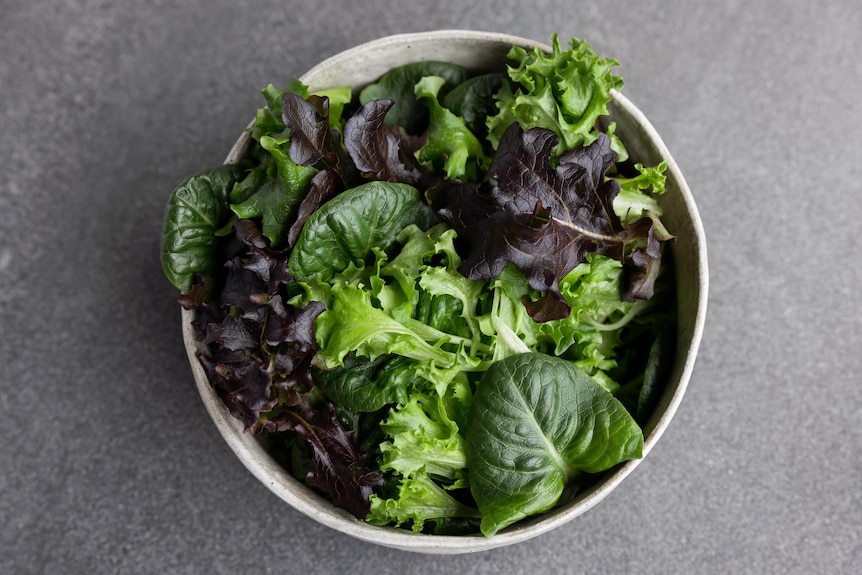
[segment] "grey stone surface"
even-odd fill
[[[68,0],[63,2],[6,0],[0,10],[0,450],[0,573],[378,573],[856,573],[862,560],[862,313],[860,303],[862,233],[862,63],[859,58],[862,4],[847,0],[695,3],[683,1],[382,2]],[[389,34],[440,28],[475,28],[547,40],[551,32],[588,38],[599,53],[619,58],[627,96],[649,116],[679,163],[698,202],[710,246],[711,294],[708,324],[689,391],[675,420],[650,456],[609,498],[577,520],[533,541],[477,555],[442,558],[408,554],[360,543],[324,528],[282,504],[242,468],[218,436],[197,397],[182,346],[174,291],[163,278],[157,257],[161,219],[167,195],[187,174],[220,162],[261,101],[260,88],[301,73],[321,59],[363,41]]]

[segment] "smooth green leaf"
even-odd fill
[[[161,240],[161,261],[166,278],[179,290],[186,293],[191,287],[195,273],[210,274],[219,264],[216,251],[217,239],[216,232],[229,221],[231,214],[229,207],[229,194],[242,173],[242,169],[235,165],[226,165],[201,172],[187,179],[172,192],[167,205]]]
[[[369,182],[340,194],[323,205],[308,218],[291,253],[289,264],[291,271],[299,281],[315,276],[322,282],[326,282],[352,264],[363,268],[373,254],[373,247],[385,250],[395,243],[399,232],[412,223],[425,230],[437,222],[436,214],[424,202],[416,189],[404,184],[381,182]]]
[[[499,90],[506,77],[505,73],[492,73],[472,77],[455,87],[440,101],[442,105],[456,115],[462,118],[470,131],[479,138],[485,139],[487,133],[486,117],[494,115],[498,112],[494,96]]]
[[[471,421],[467,436],[467,447],[471,491],[482,514],[481,531],[489,537],[505,527],[525,517],[546,511],[556,505],[566,485],[582,472],[593,473],[604,471],[625,460],[642,457],[643,432],[623,405],[585,373],[568,361],[538,353],[526,353],[509,357],[492,365],[479,383],[471,411]]]

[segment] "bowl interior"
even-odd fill
[[[196,384],[205,406],[226,442],[250,472],[279,497],[299,511],[325,525],[362,540],[405,550],[432,553],[460,553],[481,551],[529,539],[565,523],[589,509],[614,489],[642,460],[629,461],[607,472],[600,481],[568,502],[544,514],[518,523],[490,538],[481,535],[449,536],[415,534],[401,529],[372,526],[339,509],[295,479],[271,458],[257,439],[243,432],[241,423],[233,418],[211,388],[196,357],[198,346],[192,326],[192,312],[183,310],[183,333]],[[678,325],[676,357],[672,372],[652,417],[645,426],[644,457],[650,451],[672,418],[682,398],[692,370],[705,319],[708,282],[704,233],[693,199],[681,173],[658,135],[641,112],[624,96],[615,93],[610,108],[611,120],[617,123],[617,132],[634,159],[648,166],[667,161],[667,193],[660,197],[666,226],[678,238],[672,249],[676,273]],[[530,49],[536,46],[548,47],[534,41],[502,34],[453,30],[391,36],[352,48],[321,63],[301,77],[313,90],[346,85],[359,89],[395,66],[423,60],[441,60],[457,63],[475,72],[503,70],[509,46],[515,45]],[[226,163],[237,162],[249,144],[248,133],[243,133],[227,157]]]

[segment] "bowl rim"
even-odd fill
[[[645,437],[642,458],[625,462],[607,472],[605,477],[579,495],[572,503],[511,526],[488,539],[481,534],[453,535],[417,534],[403,529],[369,524],[336,507],[292,476],[272,460],[255,438],[244,432],[241,423],[232,416],[210,386],[195,353],[202,344],[196,340],[193,324],[194,312],[182,309],[183,338],[199,394],[216,427],[229,447],[251,473],[278,497],[300,513],[334,530],[367,542],[413,552],[450,554],[479,552],[528,540],[557,528],[589,510],[607,496],[642,462],[667,428],[682,400],[691,377],[705,324],[709,284],[705,232],[691,192],[678,166],[658,133],[643,113],[624,95],[612,90],[613,104],[627,114],[667,163],[667,176],[675,180],[692,227],[699,290],[692,331],[677,385],[663,412]],[[538,47],[550,52],[549,45],[505,33],[455,29],[413,33],[394,34],[359,44],[323,60],[299,78],[306,83],[343,62],[352,60],[368,51],[401,46],[406,42],[418,43],[450,40],[505,43],[526,48]],[[224,163],[236,163],[242,156],[250,141],[249,131],[245,130],[230,150]]]

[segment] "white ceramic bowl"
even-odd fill
[[[286,503],[311,518],[340,532],[368,542],[415,552],[447,554],[475,552],[508,545],[535,537],[568,522],[597,504],[622,482],[643,459],[628,461],[607,472],[601,480],[569,502],[541,515],[520,522],[487,539],[482,534],[455,536],[416,534],[404,529],[372,526],[339,509],[294,478],[274,460],[254,437],[243,432],[242,423],[232,417],[210,386],[196,356],[197,347],[191,322],[193,312],[183,311],[182,319],[184,338],[197,387],[205,406],[226,442],[250,472]],[[619,135],[634,160],[650,165],[667,162],[667,192],[659,199],[664,211],[663,222],[679,238],[672,247],[676,273],[678,325],[676,359],[669,379],[651,418],[644,428],[644,458],[654,446],[672,419],[681,401],[691,374],[705,321],[708,283],[705,237],[694,201],[679,169],[657,133],[645,117],[626,97],[615,93],[609,109]],[[300,78],[314,90],[346,85],[358,88],[373,81],[393,66],[430,59],[454,62],[474,71],[503,70],[510,45],[519,45],[529,50],[538,45],[549,51],[546,45],[514,36],[474,31],[448,30],[390,36],[352,48],[326,60]],[[225,163],[235,163],[243,154],[249,142],[249,134],[243,133],[228,156]]]

